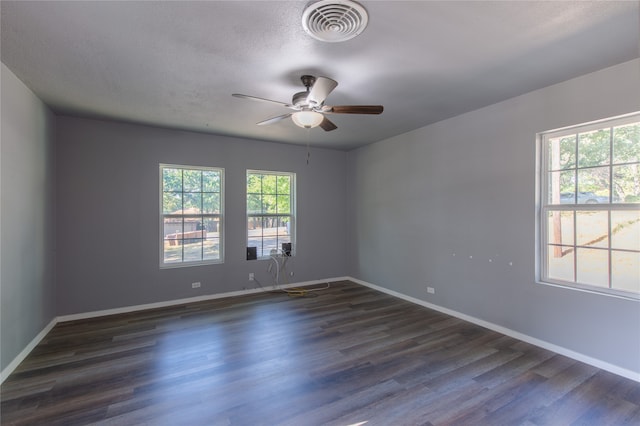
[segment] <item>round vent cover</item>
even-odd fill
[[[347,0],[323,0],[309,5],[305,10],[302,17],[302,24],[305,31],[313,37],[321,41],[330,42],[340,42],[348,40],[357,36],[366,28],[368,21],[368,15],[364,7],[353,1]]]

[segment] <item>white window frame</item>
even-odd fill
[[[218,167],[212,167],[170,164],[160,163],[159,166],[159,260],[161,269],[187,267],[216,264],[224,263],[225,232],[224,209],[225,203],[224,199],[225,189],[225,169]],[[191,214],[165,214],[163,198],[164,191],[163,184],[163,169],[176,169],[218,172],[220,175],[220,190],[219,194],[220,204],[220,209],[219,213],[202,213],[198,215],[204,218],[214,218],[218,219],[218,233],[219,257],[216,259],[208,259],[193,261],[184,261],[184,252],[182,261],[176,262],[165,262],[164,257],[165,238],[164,233],[164,221],[165,217],[195,216]],[[202,191],[194,193],[207,193]],[[182,193],[185,194],[184,187]],[[182,246],[184,250],[184,243]]]
[[[628,250],[612,249],[611,212],[620,211],[640,211],[640,203],[613,202],[613,179],[612,168],[620,164],[613,164],[613,143],[610,138],[609,147],[610,151],[609,172],[609,202],[594,204],[554,204],[549,201],[549,179],[550,173],[549,166],[548,139],[574,135],[591,131],[622,126],[640,121],[640,112],[634,113],[590,123],[541,133],[537,135],[539,156],[538,178],[537,180],[539,213],[537,217],[538,239],[539,246],[537,251],[539,255],[537,281],[544,284],[557,285],[595,293],[637,300],[640,299],[640,293],[611,288],[612,276],[612,251],[628,251],[636,254],[636,250]],[[549,233],[547,217],[550,211],[567,211],[574,212],[573,218],[574,222],[573,229],[575,235],[576,229],[576,212],[585,211],[601,211],[607,213],[609,226],[607,233],[608,246],[600,249],[608,252],[608,288],[579,282],[577,280],[577,260],[575,256],[573,263],[575,281],[565,281],[549,277],[548,252],[549,244],[548,237]],[[579,245],[574,236],[573,243],[567,245],[575,250],[582,247],[589,248],[593,247]],[[568,170],[584,170],[590,167],[578,167],[576,156],[576,164],[574,168]],[[573,194],[578,194],[577,182]]]
[[[289,233],[292,246],[291,256],[295,256],[297,250],[296,245],[296,228],[297,218],[296,199],[297,201],[296,173],[292,172],[275,171],[257,170],[249,169],[246,171],[245,190],[245,195],[246,217],[245,223],[246,229],[246,236],[245,241],[248,248],[249,244],[249,228],[248,223],[250,218],[263,217],[289,216]],[[275,214],[257,213],[250,213],[248,208],[249,192],[248,193],[249,174],[273,175],[278,176],[286,176],[290,178],[290,190],[289,194],[290,200],[290,212],[286,215],[279,212]],[[262,256],[258,255],[256,259],[267,259],[272,255],[263,253]],[[277,255],[284,255],[281,251],[281,247],[277,247],[278,251]]]

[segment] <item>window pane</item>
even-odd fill
[[[205,232],[204,237],[207,238],[209,237],[214,238],[219,238],[220,228],[220,223],[219,225],[220,219],[218,218],[214,218],[208,217],[203,219],[203,229]]]
[[[607,128],[580,134],[578,140],[578,167],[586,167],[604,165],[609,164],[610,154],[610,130]]]
[[[251,214],[262,213],[262,209],[261,196],[258,194],[248,194],[247,197],[247,212]]]
[[[581,283],[602,287],[608,287],[608,251],[604,250],[583,248],[577,248],[577,281]]]
[[[173,234],[181,233],[183,228],[183,222],[181,218],[167,218],[165,217],[163,221],[163,228],[164,238],[174,239],[179,238]]]
[[[580,211],[576,213],[576,233],[577,245],[608,248],[608,211]]]
[[[182,191],[182,170],[178,169],[164,168],[163,171],[163,191]]]
[[[182,244],[176,245],[169,245],[169,242],[165,241],[164,255],[163,259],[164,263],[178,263],[182,262]]]
[[[263,238],[262,256],[267,256],[276,255],[280,253],[278,249],[279,249],[277,242],[277,237],[270,233]]]
[[[202,193],[184,193],[184,214],[197,214],[201,213],[202,199]]]
[[[202,209],[203,213],[208,214],[216,213],[216,214],[220,213],[220,195],[217,193],[202,193]]]
[[[219,238],[207,238],[204,242],[203,255],[203,259],[207,260],[216,259],[220,259],[219,248]]]
[[[636,162],[640,162],[640,122],[628,125],[614,128],[613,135],[613,148],[614,164]]]
[[[201,178],[202,180],[202,172],[199,170],[183,170],[183,183],[185,192],[202,192]]]
[[[193,232],[202,230],[202,216],[184,216],[183,228],[184,238],[191,238],[195,236],[201,239],[201,235],[193,234],[191,233]]]
[[[576,139],[575,135],[568,136],[549,139],[548,146],[549,170],[557,170],[575,167]]]
[[[262,184],[261,175],[259,174],[248,174],[247,179],[247,193],[259,194],[262,190]]]
[[[277,213],[281,214],[286,213],[286,214],[290,213],[290,197],[287,195],[278,195],[277,198]]]
[[[254,246],[257,247],[257,256],[260,257],[262,256],[262,217],[249,217],[247,220],[248,237],[247,246],[250,247]]]
[[[202,176],[203,192],[220,192],[220,173],[213,171],[203,171]]]
[[[262,181],[262,192],[265,194],[275,194],[277,193],[276,188],[277,188],[276,181],[276,175],[264,175]]]
[[[640,292],[640,253],[634,252],[626,252],[612,251],[612,288],[625,291]]]
[[[262,218],[260,217],[248,217],[247,221],[248,229],[250,231],[258,230],[258,232],[249,232],[249,236],[250,235],[261,235],[262,222]]]
[[[182,192],[163,192],[163,214],[182,214]]]
[[[548,242],[552,244],[565,245],[574,245],[574,213],[571,211],[550,211],[547,216]]]
[[[263,198],[263,213],[276,214],[277,212],[276,195],[264,195]]]
[[[548,203],[555,204],[575,204],[575,179],[576,173],[572,169],[571,171],[553,172],[549,174]]]
[[[291,224],[290,217],[279,217],[279,227],[278,231],[279,243],[286,243],[291,242]],[[281,248],[281,245],[278,246]]]
[[[164,262],[178,262],[182,260],[182,235],[183,223],[182,219],[172,218],[163,218],[163,242]]]
[[[278,194],[290,194],[290,187],[291,177],[289,176],[277,176],[277,190]]]
[[[640,251],[640,211],[612,211],[611,214],[612,243],[612,248],[616,249],[631,250],[636,250]]]
[[[575,281],[574,272],[574,255],[575,251],[572,247],[560,246],[547,246],[547,257],[548,277],[551,279],[573,282]]]
[[[586,204],[609,203],[609,167],[598,167],[582,170],[578,170],[578,185],[577,204]]]
[[[199,261],[203,260],[203,248],[202,239],[191,238],[187,239],[185,237],[185,243],[183,247],[184,261],[188,262],[195,261]]]
[[[629,164],[631,165],[617,166],[613,166],[613,178],[614,198],[614,202],[621,203],[640,203],[640,164]]]

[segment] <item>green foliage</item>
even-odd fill
[[[182,191],[182,169],[174,169],[165,168],[163,171],[163,192],[174,191]]]
[[[578,134],[549,139],[548,144],[550,179],[550,193],[553,199],[553,190],[563,193],[589,192],[602,196],[609,196],[609,187],[613,188],[613,202],[637,202],[640,198],[640,122],[611,128],[605,128]]]
[[[221,178],[221,174],[216,171],[202,171],[203,192],[209,192],[218,193],[220,192]]]
[[[291,193],[291,176],[268,173],[249,173],[247,177],[247,211],[251,214],[291,214],[291,209],[290,195]]]
[[[191,170],[183,169],[183,192],[202,192],[202,171],[198,170]]]
[[[628,163],[635,162],[640,162],[640,123],[634,124],[614,128],[613,137],[613,152],[614,164]]]
[[[171,192],[163,192],[163,214],[171,214],[177,211],[182,211],[182,197],[181,193]]]
[[[578,139],[578,168],[595,166],[608,165],[610,161],[610,129],[601,129],[595,131],[579,134]]]
[[[163,201],[163,214],[180,214],[184,213],[193,214],[216,214],[220,212],[221,173],[217,171],[196,169],[164,168],[162,173]]]

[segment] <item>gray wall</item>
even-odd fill
[[[54,169],[53,152],[53,115],[44,105],[3,63],[1,69],[1,114],[0,155],[1,159],[0,172],[0,241],[0,370],[4,370],[7,366],[47,325],[55,316],[53,188]]]
[[[562,127],[640,110],[640,61],[636,60],[480,109],[349,153],[349,178],[350,276],[534,337],[635,372],[640,372],[640,303],[633,301],[544,285],[536,283],[536,133]],[[435,295],[427,294],[426,286],[435,287]]]
[[[296,274],[291,280],[297,282],[345,276],[348,264],[344,248],[347,241],[346,216],[346,152],[313,148],[308,166],[305,147],[246,140],[97,120],[59,116],[57,120],[57,240],[58,315],[88,312],[253,288],[255,284],[248,281],[249,271],[265,286],[274,283],[267,269],[269,261],[246,261],[245,181],[247,169],[297,172],[297,254],[287,265]],[[159,269],[159,163],[225,167],[226,256],[224,264],[168,269]],[[192,290],[191,282],[200,281],[202,288]]]

